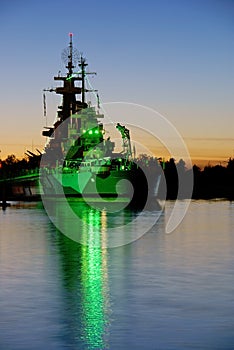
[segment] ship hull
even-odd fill
[[[154,171],[143,172],[141,169],[127,170],[123,171],[113,170],[107,173],[100,174],[96,174],[91,171],[81,172],[74,172],[64,173],[56,169],[47,170],[42,168],[40,174],[35,174],[27,178],[22,177],[14,178],[1,185],[0,197],[4,197],[8,200],[24,200],[28,201],[39,200],[43,197],[52,198],[66,197],[89,198],[99,200],[104,203],[104,198],[118,198],[118,201],[128,202],[131,205],[143,208],[148,200],[157,198],[161,175]],[[1,194],[4,192],[4,196]]]
[[[43,172],[40,177],[41,191],[42,194],[47,197],[58,197],[65,196],[69,197],[98,198],[118,197],[119,200],[127,201],[131,204],[138,204],[143,208],[149,197],[153,199],[157,197],[160,180],[160,175],[151,173],[147,175],[140,169],[136,170],[116,171],[111,171],[107,174],[95,174],[90,171],[83,173],[60,173],[55,170],[49,173]]]

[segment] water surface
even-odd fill
[[[139,240],[121,247],[109,249],[81,245],[68,239],[53,226],[40,204],[22,205],[15,205],[0,213],[0,350],[75,349],[223,349],[234,349],[234,204],[227,201],[193,201],[182,223],[172,234],[165,234],[165,224],[174,202],[167,202],[165,210],[155,226]],[[124,218],[128,221],[130,213],[125,213]]]

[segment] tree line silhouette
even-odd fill
[[[24,159],[19,159],[13,154],[6,156],[6,159],[2,160],[0,158],[0,179],[7,178],[9,178],[19,176],[25,173],[25,174],[29,173],[29,172],[39,168],[40,164],[41,155],[35,155],[22,158]]]
[[[226,166],[218,165],[212,166],[210,165],[206,166],[202,169],[196,165],[193,165],[192,169],[186,169],[185,162],[181,159],[177,164],[172,157],[169,161],[165,162],[164,168],[164,172],[166,181],[167,189],[167,199],[176,199],[178,190],[178,170],[179,172],[184,186],[182,193],[182,198],[188,198],[187,191],[186,183],[188,182],[188,177],[191,176],[191,171],[193,174],[193,184],[192,199],[204,199],[225,198],[230,200],[234,200],[234,158],[229,158]]]
[[[183,190],[181,194],[181,199],[190,197],[190,195],[186,183],[193,172],[193,185],[192,198],[199,199],[225,198],[230,200],[234,200],[234,158],[230,158],[227,162],[226,166],[219,165],[211,166],[210,165],[206,166],[202,169],[195,164],[191,169],[187,169],[185,162],[181,159],[177,162],[172,158],[166,161],[145,155],[141,155],[136,161],[139,165],[143,164],[147,164],[151,165],[156,164],[163,169],[163,177],[162,182],[166,187],[166,199],[176,199],[178,196],[178,171],[183,184]],[[40,155],[35,155],[30,157],[26,157],[18,160],[14,154],[7,156],[5,160],[0,160],[0,180],[5,178],[14,177],[18,175],[26,174],[37,170],[40,165]],[[162,185],[159,191],[159,197],[163,195]]]

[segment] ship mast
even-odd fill
[[[81,101],[76,101],[76,95],[81,95],[83,90],[83,86],[76,86],[75,81],[82,81],[82,77],[78,76],[74,76],[73,72],[73,68],[75,67],[74,63],[74,59],[77,60],[78,58],[78,51],[73,48],[73,44],[72,40],[73,34],[69,33],[70,40],[68,48],[64,50],[62,54],[63,58],[66,63],[66,68],[68,69],[67,76],[58,76],[54,77],[54,80],[58,80],[63,81],[63,87],[58,87],[54,90],[57,94],[61,94],[63,97],[63,102],[61,107],[58,108],[62,109],[57,113],[62,122],[68,118],[73,114],[82,109],[87,107],[87,105]]]
[[[69,33],[70,38],[69,47],[68,63],[69,64],[65,67],[67,68],[69,72],[69,76],[71,76],[73,72],[74,65],[73,64],[73,45],[72,40],[73,34],[71,33]]]
[[[86,93],[85,84],[85,77],[86,73],[85,68],[87,65],[85,58],[82,55],[81,57],[79,66],[81,69],[81,78],[82,82],[81,89],[81,100],[84,105],[85,103],[85,91]]]
[[[56,76],[54,78],[55,81],[62,81],[63,85],[52,89],[46,89],[43,91],[52,91],[58,94],[62,95],[62,104],[58,108],[58,118],[56,122],[53,127],[46,127],[47,130],[44,130],[42,134],[45,136],[50,137],[55,130],[59,125],[63,123],[63,126],[59,129],[63,130],[63,134],[61,137],[64,139],[68,137],[68,128],[69,118],[73,115],[77,114],[82,110],[87,108],[89,106],[86,102],[85,94],[88,92],[97,92],[97,90],[86,89],[85,79],[87,74],[97,74],[93,72],[86,72],[86,65],[87,67],[86,59],[82,55],[78,54],[78,52],[73,46],[73,34],[69,33],[70,40],[69,41],[69,46],[63,50],[62,54],[62,58],[66,65],[67,70],[67,74],[61,75],[60,73]],[[80,71],[77,73],[73,71],[77,62],[79,58],[79,63]],[[80,130],[81,125],[81,121],[77,119],[77,130]],[[78,87],[75,83],[76,81],[81,81]],[[76,95],[80,95],[80,98],[77,99]]]

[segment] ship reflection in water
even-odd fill
[[[105,335],[107,331],[109,315],[110,311],[109,306],[108,285],[107,254],[107,250],[96,246],[92,243],[106,239],[106,234],[105,229],[96,233],[95,230],[90,229],[89,233],[83,232],[84,236],[88,234],[89,238],[88,245],[82,245],[81,250],[82,257],[81,280],[82,286],[83,286],[81,298],[81,302],[83,306],[82,315],[82,327],[86,341],[89,346],[102,349],[107,347],[105,343]],[[90,210],[87,216],[88,222],[97,224],[101,223],[103,228],[105,222],[98,211]]]
[[[107,250],[92,245],[92,240],[106,239],[96,232],[89,231],[90,237],[88,246],[82,245],[70,240],[63,235],[59,234],[58,239],[61,250],[62,264],[64,276],[64,285],[67,296],[68,303],[67,311],[68,313],[67,318],[73,321],[69,328],[71,333],[71,338],[91,349],[103,349],[108,347],[106,343],[110,313],[109,298],[108,289]],[[87,220],[94,222],[100,222],[101,217],[91,211],[87,215]],[[83,235],[87,235],[86,231]]]
[[[157,201],[153,202],[150,207],[145,208],[141,211],[128,208],[126,203],[114,198],[105,199],[105,201],[100,203],[94,199],[88,198],[87,202],[78,198],[52,198],[45,196],[43,200],[44,207],[52,223],[58,228],[60,232],[64,234],[69,238],[84,245],[89,245],[94,247],[109,248],[122,246],[130,243],[138,239],[156,223],[162,213],[164,207],[162,201],[160,207]]]
[[[69,300],[69,318],[75,322],[68,327],[73,331],[71,338],[76,339],[77,343],[84,344],[86,349],[105,349],[109,348],[107,341],[108,337],[108,330],[111,319],[111,306],[109,292],[108,267],[111,263],[108,259],[108,237],[109,229],[122,227],[130,223],[136,219],[139,214],[131,210],[127,209],[112,213],[92,207],[82,201],[74,200],[69,201],[69,209],[63,202],[52,200],[50,208],[50,215],[54,215],[52,220],[59,224],[63,223],[62,228],[66,233],[72,230],[78,234],[79,238],[84,244],[80,244],[68,238],[64,235],[57,231],[59,246],[61,250],[62,262],[66,293]],[[70,212],[70,208],[76,216],[82,218],[83,225],[79,227],[74,227],[74,219],[71,223]],[[160,216],[161,211],[152,211],[144,214],[144,218],[140,220],[144,228],[144,221],[148,221],[149,215],[155,218]],[[129,232],[130,237],[134,238],[135,232]],[[128,236],[127,230],[123,231]]]

